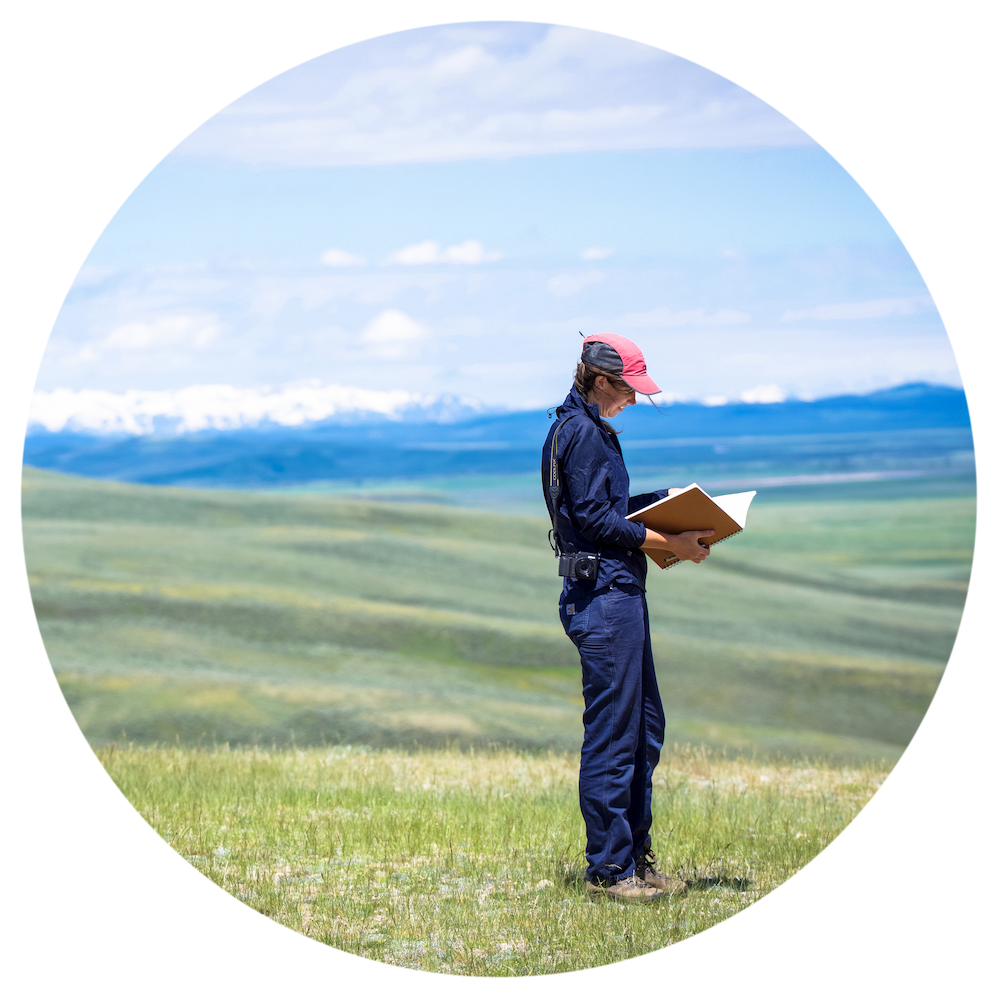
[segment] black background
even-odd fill
[[[8,328],[17,424],[22,427],[34,370],[53,316],[80,260],[122,198],[175,141],[236,94],[299,60],[356,38],[404,26],[403,20],[323,17],[294,8],[257,16],[238,8],[227,18],[175,8],[149,8],[159,12],[150,23],[100,13],[21,22],[8,37],[8,56],[22,60],[10,92],[7,196],[16,275],[7,300],[28,306]],[[983,368],[976,306],[986,278],[985,247],[976,243],[987,203],[985,161],[976,111],[984,112],[977,29],[957,12],[925,24],[839,7],[818,20],[790,21],[775,14],[648,17],[556,18],[642,37],[717,69],[774,103],[817,137],[858,178],[891,219],[924,272],[957,345],[982,446]],[[80,981],[114,968],[144,982],[239,980],[270,967],[284,981],[289,963],[321,973],[362,971],[377,980],[403,975],[323,950],[248,912],[183,865],[134,815],[91,758],[58,697],[31,622],[18,551],[11,671],[19,681],[9,713],[23,719],[7,755],[14,784],[8,810],[8,860],[24,883],[7,904],[24,933],[59,951],[50,973]],[[829,986],[906,980],[932,953],[945,964],[974,947],[973,896],[985,888],[990,847],[980,779],[985,697],[978,690],[971,617],[936,704],[901,767],[854,827],[807,871],[751,911],[698,939],[632,966],[666,986],[693,980],[798,988],[800,966]],[[613,970],[595,972],[610,983]]]

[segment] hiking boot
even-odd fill
[[[680,895],[687,892],[689,886],[683,881],[657,872],[654,866],[656,855],[647,847],[642,855],[636,862],[634,878],[656,890],[668,895]]]
[[[632,875],[613,882],[602,883],[589,880],[586,881],[587,890],[595,894],[602,894],[617,900],[644,902],[653,901],[664,897],[663,893]]]

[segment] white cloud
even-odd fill
[[[500,260],[503,255],[496,251],[488,251],[479,240],[469,239],[463,243],[443,248],[439,242],[430,240],[404,247],[389,254],[387,263],[403,264],[407,266],[444,263],[461,264],[475,264]]]
[[[547,281],[547,288],[553,294],[560,297],[570,296],[579,292],[589,285],[599,283],[606,279],[606,274],[595,270],[591,270],[584,273],[562,274],[554,276]]]
[[[204,349],[214,341],[222,330],[222,326],[213,315],[185,315],[181,314],[161,317],[145,321],[131,321],[118,326],[96,344],[86,345],[81,359],[92,360],[106,351],[113,350],[129,352],[141,352],[159,348],[177,349],[182,348]]]
[[[719,394],[712,395],[708,395],[701,400],[705,406],[714,407],[726,405],[729,402],[727,396]]]
[[[418,265],[438,262],[441,252],[440,242],[425,241],[417,244],[413,244],[390,253],[387,262],[409,265]]]
[[[811,144],[811,140],[778,112],[739,87],[701,67],[651,47],[611,35],[565,27],[511,23],[431,27],[385,36],[330,53],[290,70],[239,99],[191,135],[177,150],[178,154],[243,162],[309,166],[431,161],[613,149],[754,147]]]
[[[826,304],[798,310],[788,309],[780,317],[782,321],[817,320],[849,320],[882,318],[898,315],[905,316],[914,314],[917,310],[931,305],[931,299],[925,294],[903,298],[888,298],[857,302],[849,302]]]
[[[618,322],[619,326],[630,328],[652,328],[706,326],[725,326],[742,324],[750,321],[750,313],[732,309],[721,309],[710,313],[703,308],[699,308],[676,312],[664,306],[644,312],[624,314]]]
[[[406,355],[413,344],[426,336],[425,328],[399,309],[388,309],[381,312],[366,326],[361,335],[362,341],[372,346],[376,355],[386,359],[398,359]]]
[[[471,264],[486,262],[491,262],[501,259],[502,255],[499,251],[487,251],[483,245],[478,240],[467,240],[463,243],[443,250],[444,262]]]
[[[750,389],[745,390],[740,393],[739,397],[742,402],[765,404],[780,403],[786,401],[788,395],[776,384],[762,384]]]
[[[374,343],[399,342],[420,339],[424,334],[423,327],[404,313],[394,309],[389,309],[383,311],[372,320],[362,333],[362,337],[365,342]]]
[[[323,264],[334,267],[353,266],[364,265],[367,261],[362,257],[337,248],[331,248],[324,252],[320,259]]]
[[[382,391],[308,381],[274,390],[270,388],[244,389],[225,384],[195,385],[172,391],[126,391],[118,394],[110,391],[61,389],[34,392],[28,423],[56,433],[66,429],[104,433],[119,432],[141,435],[165,430],[182,433],[210,429],[225,430],[271,422],[286,426],[298,426],[350,412],[366,412],[398,419],[408,407],[432,405],[433,397],[403,390]]]
[[[605,259],[613,255],[614,250],[610,248],[594,247],[590,247],[582,251],[580,255],[581,259],[587,261],[596,261]]]

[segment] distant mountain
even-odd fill
[[[181,434],[211,430],[223,431],[276,427],[299,427],[331,422],[347,425],[362,422],[407,421],[453,422],[480,414],[484,407],[475,399],[451,396],[433,396],[400,390],[382,391],[308,381],[275,389],[244,389],[224,384],[196,385],[169,391],[147,391],[131,390],[120,393],[93,389],[40,391],[34,393],[29,418],[29,429],[96,435],[112,434],[157,435]]]
[[[426,477],[462,474],[516,474],[536,471],[550,416],[546,411],[469,415],[450,422],[434,421],[433,410],[425,403],[404,418],[405,405],[390,414],[352,411],[348,418],[297,425],[261,421],[256,427],[161,433],[50,431],[33,426],[25,440],[24,462],[32,466],[93,477],[141,483],[237,487],[293,486],[314,482]],[[710,451],[716,464],[724,460],[732,442],[743,460],[761,463],[771,454],[794,452],[803,467],[822,451],[829,453],[834,436],[840,464],[859,449],[884,448],[887,437],[919,431],[953,431],[909,440],[904,449],[915,460],[931,447],[972,450],[968,411],[963,390],[938,385],[912,384],[873,393],[771,403],[737,403],[720,406],[676,404],[658,410],[646,404],[633,407],[616,420],[630,465],[690,464]]]
[[[792,400],[771,404],[735,403],[714,407],[676,404],[665,410],[670,435],[698,437],[751,435],[760,436],[796,434],[859,432],[970,427],[969,415],[964,391],[949,386],[914,383],[861,395],[833,396],[812,401]],[[642,427],[662,432],[662,424],[657,422],[659,414],[637,406],[628,413],[640,415]]]

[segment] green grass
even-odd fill
[[[581,704],[577,655],[558,624],[555,608],[560,583],[546,541],[547,522],[536,517],[335,497],[155,488],[95,481],[25,469],[24,538],[35,607],[50,659],[76,718],[93,745],[115,742],[203,744],[425,746],[579,748]],[[821,756],[838,760],[896,759],[920,722],[945,666],[960,618],[971,558],[975,500],[969,495],[886,496],[874,482],[869,494],[854,483],[848,497],[778,502],[766,493],[753,504],[748,531],[716,548],[707,564],[650,571],[649,598],[654,648],[668,725],[667,740],[739,752]]]
[[[584,843],[576,786],[582,704],[577,656],[557,623],[558,580],[545,538],[548,523],[536,516],[305,493],[296,495],[153,488],[94,481],[25,469],[23,501],[25,549],[35,608],[51,662],[74,715],[113,779],[154,828],[205,875],[258,911],[321,942],[394,965],[458,974],[523,975],[582,969],[642,954],[695,934],[749,905],[806,864],[863,807],[910,739],[937,687],[959,625],[971,559],[975,505],[966,483],[775,490],[754,502],[748,531],[718,547],[704,565],[650,571],[649,604],[658,677],[667,716],[667,752],[655,774],[653,835],[660,868],[690,882],[689,894],[646,906],[589,898],[583,887]]]
[[[419,750],[408,752],[337,747],[302,750],[204,750],[106,745],[97,754],[119,787],[160,835],[215,883],[274,920],[325,944],[394,965],[455,974],[502,976],[551,973],[598,966],[659,949],[703,930],[746,907],[785,880],[820,851],[870,799],[885,773],[874,765],[834,769],[806,762],[775,765],[675,749],[657,767],[654,801],[657,866],[690,882],[688,895],[642,906],[589,898],[583,887],[583,831],[576,799],[576,757],[562,752]]]

